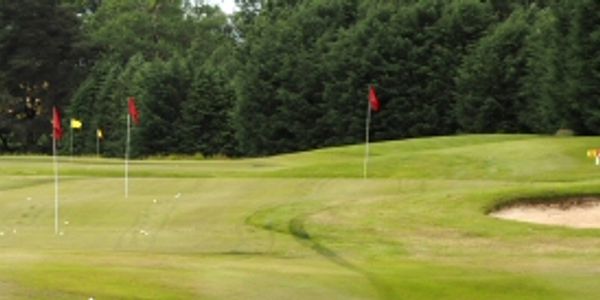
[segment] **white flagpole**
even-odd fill
[[[127,115],[127,132],[126,143],[125,164],[125,197],[127,200],[128,196],[128,185],[129,181],[128,177],[129,165],[129,161],[128,163],[129,157],[130,137],[131,121],[131,117],[129,113]]]
[[[367,113],[365,131],[366,142],[365,147],[365,154],[363,170],[363,178],[365,179],[367,178],[367,174],[369,155],[369,130],[371,114],[371,106],[370,101],[367,101],[368,105],[367,106]]]
[[[96,140],[97,138],[96,144],[96,148],[97,158],[99,158],[100,141],[100,136],[99,138],[98,131],[100,129],[97,129],[96,134]]]
[[[54,194],[55,202],[55,235],[58,235],[59,231],[59,195],[58,190],[59,186],[58,175],[58,163],[56,145],[56,134],[54,128],[53,129],[53,164],[54,168],[55,184],[55,190]]]
[[[71,123],[69,124],[70,130],[70,159],[72,162],[73,158],[73,128]]]

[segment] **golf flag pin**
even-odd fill
[[[600,149],[590,149],[588,150],[587,151],[587,157],[590,158],[595,158],[595,163],[596,165],[600,165]]]
[[[70,123],[71,127],[71,128],[76,129],[81,129],[82,127],[82,121],[72,118]]]
[[[53,122],[52,120],[53,128],[53,139],[55,140],[59,140],[61,139],[63,135],[63,131],[61,121],[61,115],[59,110],[55,107],[53,107]]]

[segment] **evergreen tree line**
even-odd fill
[[[75,153],[88,154],[96,152],[96,128],[103,130],[102,153],[110,157],[123,155],[128,96],[136,96],[142,122],[131,131],[133,156],[184,154],[257,156],[363,142],[369,84],[377,88],[382,110],[372,116],[372,141],[460,133],[551,133],[567,128],[579,134],[600,134],[600,11],[600,2],[593,0],[395,0],[238,0],[239,11],[230,17],[201,1],[161,0],[24,0],[19,6],[0,0],[0,110],[0,151],[48,151],[48,118],[51,105],[61,105],[65,116],[83,120],[84,128],[74,132]],[[11,16],[26,14],[35,17],[33,10],[41,10],[63,22],[51,32],[46,25]],[[48,39],[56,57],[36,52],[35,46]]]

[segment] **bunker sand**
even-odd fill
[[[571,198],[563,201],[552,203],[521,204],[513,205],[491,213],[491,216],[504,219],[526,222],[570,227],[577,228],[600,228],[600,198]]]

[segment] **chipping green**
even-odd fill
[[[373,144],[368,179],[362,179],[363,146],[350,146],[265,158],[237,160],[154,160],[134,161],[131,166],[131,197],[123,198],[123,166],[120,160],[60,157],[61,235],[54,235],[53,169],[50,157],[0,156],[0,299],[422,299],[598,299],[600,295],[600,230],[563,228],[495,219],[485,215],[492,208],[515,199],[600,194],[600,170],[585,155],[587,149],[600,146],[600,137],[550,137],[526,135],[473,135],[416,139]]]

